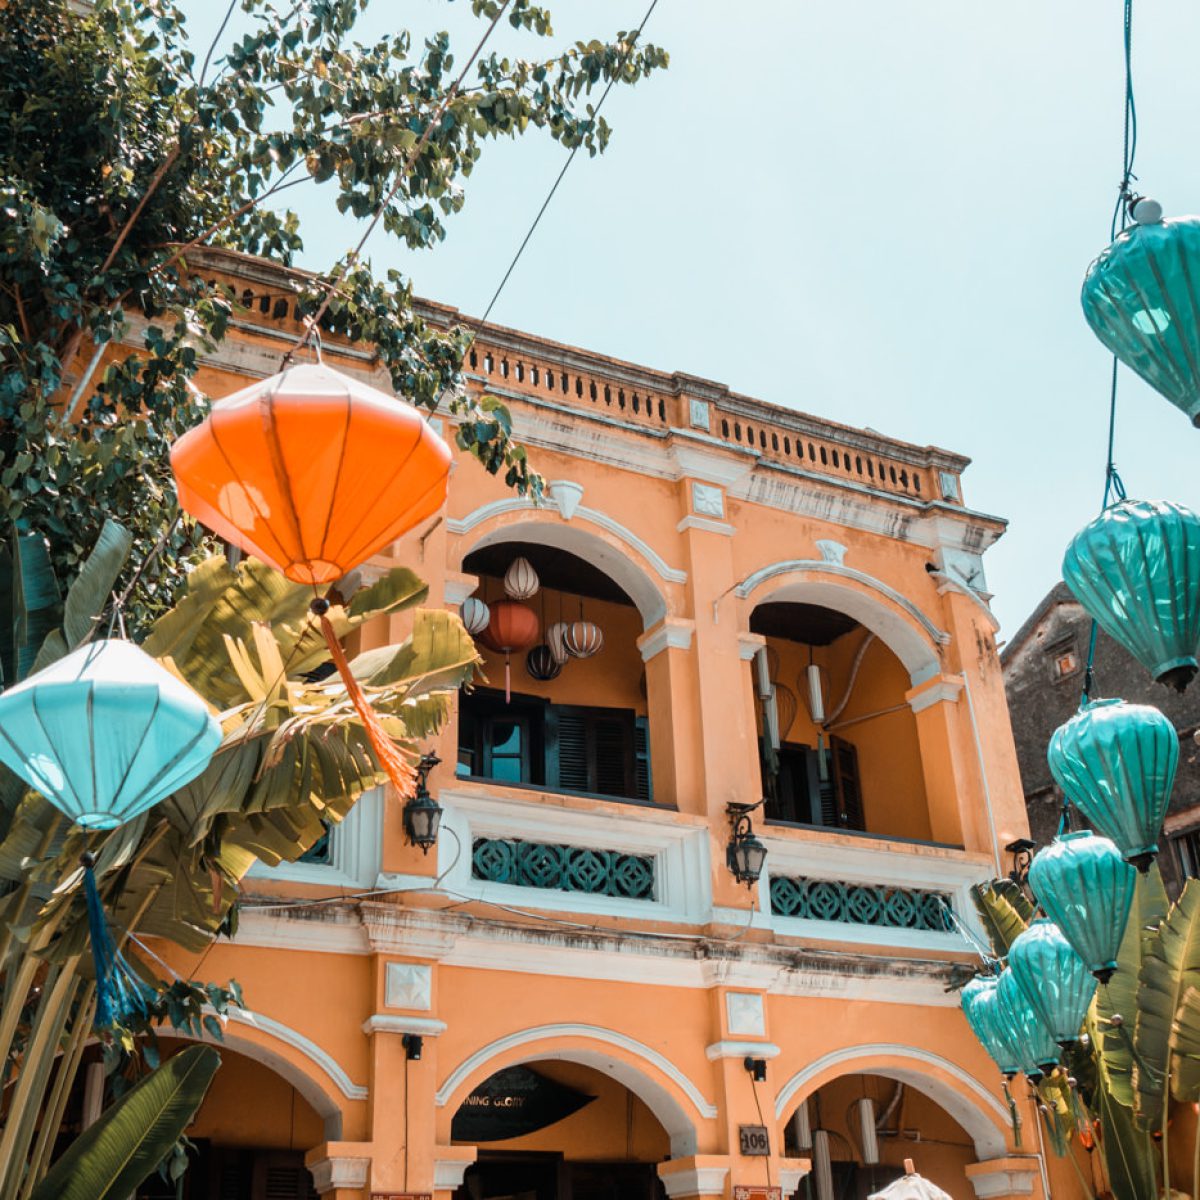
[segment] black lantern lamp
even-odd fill
[[[424,855],[437,842],[440,824],[443,813],[441,806],[428,794],[427,777],[430,771],[440,763],[440,758],[435,753],[427,753],[421,757],[417,767],[418,784],[415,796],[406,803],[403,811],[405,832],[409,843],[420,846]]]
[[[768,850],[753,833],[750,813],[761,806],[763,801],[753,805],[729,803],[727,809],[731,824],[731,838],[727,846],[727,866],[737,881],[751,886],[760,878]]]
[[[1009,874],[1009,878],[1020,886],[1024,887],[1026,883],[1033,852],[1037,846],[1037,842],[1024,838],[1019,838],[1005,845],[1004,849],[1012,856],[1012,869]]]

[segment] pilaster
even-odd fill
[[[701,814],[705,812],[703,777],[698,749],[700,742],[697,702],[698,684],[694,642],[695,622],[688,620],[668,617],[638,638],[637,645],[645,664],[650,730],[651,770],[657,801],[673,802],[680,811]]]

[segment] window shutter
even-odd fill
[[[850,743],[836,737],[831,737],[831,746],[833,765],[833,775],[837,797],[837,823],[843,827],[861,831],[865,829],[856,748]]]
[[[606,795],[630,797],[634,789],[629,776],[632,756],[630,752],[629,725],[619,718],[595,717],[593,721],[595,760],[594,782],[587,790]]]
[[[649,740],[649,726],[648,717],[638,716],[635,721],[634,745],[635,765],[635,793],[638,800],[653,801],[653,794]]]
[[[316,1193],[311,1174],[304,1165],[302,1156],[289,1152],[263,1151],[256,1154],[254,1168],[255,1185],[254,1190],[254,1200],[316,1200]]]
[[[589,791],[588,750],[588,736],[587,719],[582,713],[565,707],[556,706],[554,712],[557,728],[557,774],[556,785],[563,790]]]

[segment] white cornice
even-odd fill
[[[396,1034],[413,1034],[425,1037],[438,1037],[447,1030],[446,1022],[431,1018],[376,1013],[366,1019],[362,1027],[363,1032],[369,1036],[377,1033]]]
[[[752,1057],[767,1059],[778,1057],[781,1051],[780,1047],[774,1043],[745,1040],[723,1040],[706,1046],[706,1057],[711,1061]]]
[[[647,662],[665,649],[672,648],[686,650],[691,648],[695,626],[693,621],[685,619],[668,617],[661,623],[638,638],[636,644],[643,660]]]
[[[964,680],[960,677],[944,677],[908,694],[906,698],[910,708],[915,715],[938,703],[957,703],[964,686]]]
[[[732,537],[736,532],[735,527],[729,523],[693,514],[688,514],[677,523],[676,531],[680,533],[695,529]]]

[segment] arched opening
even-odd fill
[[[766,639],[753,664],[758,703],[760,759],[767,821],[925,841],[933,840],[916,719],[904,697],[911,686],[909,670],[882,637],[842,607],[773,597],[757,605],[750,615],[750,630]]]
[[[812,1200],[863,1200],[904,1174],[904,1162],[911,1159],[918,1174],[954,1196],[974,1194],[964,1169],[978,1160],[975,1138],[936,1099],[904,1080],[880,1073],[842,1074],[824,1083],[798,1104],[784,1126],[785,1154],[811,1158],[814,1167],[806,1182]]]
[[[480,580],[474,595],[489,605],[507,601],[505,574],[521,558],[533,569],[525,584],[537,590],[517,601],[526,608],[525,621],[537,636],[507,654],[485,633],[479,640],[487,683],[460,694],[457,776],[499,783],[642,802],[655,800],[649,753],[650,729],[645,675],[637,643],[644,621],[633,595],[594,559],[586,559],[564,547],[521,538],[493,537],[467,555],[462,569]]]
[[[520,1197],[525,1200],[657,1200],[665,1195],[656,1173],[656,1165],[671,1156],[671,1138],[646,1102],[618,1077],[597,1064],[555,1058],[532,1060],[500,1069],[481,1081],[457,1106],[450,1130],[453,1143],[477,1146],[477,1162],[468,1169],[454,1200],[487,1200],[494,1197]]]

